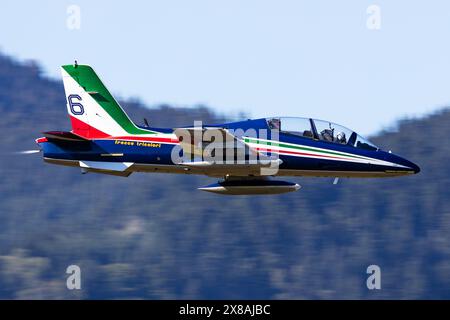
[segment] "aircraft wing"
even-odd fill
[[[209,149],[215,148],[218,150],[228,151],[233,150],[245,150],[246,144],[228,131],[227,129],[215,127],[194,127],[192,128],[178,128],[174,130],[175,135],[176,135],[185,154],[189,154],[199,156],[201,157],[205,155],[204,152]]]
[[[261,168],[269,168],[277,167],[283,162],[279,159],[271,158],[251,147],[241,139],[233,134],[228,129],[217,127],[193,127],[189,128],[178,128],[173,131],[178,139],[183,150],[183,161],[178,164],[188,168],[196,172],[211,176],[259,176],[265,174],[261,174]]]

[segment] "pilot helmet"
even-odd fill
[[[345,143],[346,141],[346,136],[344,132],[339,132],[336,136],[337,141],[341,143]]]

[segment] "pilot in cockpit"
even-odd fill
[[[336,142],[343,144],[347,144],[346,136],[344,132],[339,132],[336,136]]]
[[[281,126],[280,119],[279,119],[273,118],[275,119],[270,119],[268,122],[269,128],[273,130],[280,130],[281,128]]]
[[[333,142],[334,138],[333,137],[334,133],[334,129],[331,129],[331,126],[330,129],[325,129],[320,132],[321,138],[322,140],[330,142]]]

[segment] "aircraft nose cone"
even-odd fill
[[[421,171],[420,167],[416,164],[410,161],[403,158],[401,158],[404,166],[407,166],[409,169],[410,170],[414,172],[415,175]]]
[[[409,169],[410,170],[414,172],[415,175],[421,171],[420,167],[416,164],[412,162],[402,158],[403,165],[407,166]]]
[[[416,164],[404,158],[397,155],[391,153],[387,153],[385,159],[400,166],[402,168],[401,170],[411,174],[416,174],[420,172],[421,171],[420,167]]]
[[[413,163],[412,162],[412,166],[414,173],[415,174],[419,173],[421,170],[419,166]]]

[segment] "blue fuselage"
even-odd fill
[[[277,153],[282,162],[280,166],[281,175],[307,175],[330,176],[338,175],[343,176],[389,176],[416,173],[420,171],[417,165],[399,156],[381,150],[358,148],[349,144],[340,144],[298,136],[280,131],[276,143],[271,143],[272,139],[270,129],[268,136],[261,137],[259,129],[267,129],[266,119],[258,119],[224,124],[216,126],[230,130],[242,130],[246,132],[245,139],[262,152]],[[76,141],[53,140],[49,139],[39,143],[43,150],[44,158],[51,159],[74,161],[122,162],[153,165],[172,166],[178,166],[173,160],[172,153],[177,144],[172,143],[125,140],[111,138],[107,139]],[[168,129],[151,128],[153,130],[168,133],[173,132]]]

